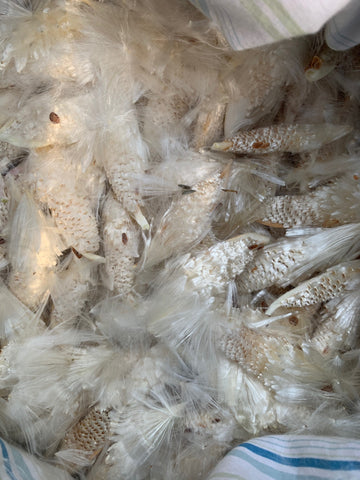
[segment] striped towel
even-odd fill
[[[326,26],[325,33],[325,38],[328,45],[331,48],[339,51],[346,50],[360,43],[360,0],[352,0],[352,2],[343,10],[330,20]]]
[[[0,480],[71,480],[72,478],[67,472],[40,461],[40,460],[15,447],[0,439]]]
[[[317,32],[335,15],[352,2],[348,0],[329,0],[323,1],[311,0],[189,0],[218,26],[227,39],[231,47],[235,50],[247,49],[289,38]],[[359,23],[359,19],[353,23],[357,34],[359,30],[355,28]],[[358,5],[360,0],[352,0]]]
[[[335,437],[280,435],[272,435],[253,439],[236,447],[220,462],[210,475],[207,480],[268,480],[273,479],[280,480],[317,480],[324,479],[349,480],[360,479],[360,440]]]

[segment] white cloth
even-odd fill
[[[253,439],[240,445],[231,451],[217,466],[206,480],[295,480],[360,480],[360,440],[335,437],[329,437],[305,435],[272,435]]]
[[[41,461],[35,457],[30,455],[24,451],[7,443],[4,440],[0,439],[0,480],[71,480],[72,478],[67,472]]]
[[[335,50],[341,51],[352,47],[360,43],[360,0],[352,0],[348,6],[341,11],[327,23],[325,30],[325,39],[329,47]]]
[[[233,50],[241,50],[260,46],[288,38],[314,33],[320,30],[326,23],[330,19],[345,7],[352,3],[351,0],[190,0],[197,8],[214,21],[225,36]],[[338,21],[343,22],[344,17],[340,16]],[[355,4],[360,4],[360,0],[354,0]]]

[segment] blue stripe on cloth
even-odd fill
[[[287,451],[291,454],[291,450],[294,450],[295,452],[299,452],[299,454],[303,454],[308,455],[310,449],[313,454],[314,449],[320,453],[325,451],[328,452],[337,452],[341,449],[341,456],[347,455],[351,457],[354,457],[354,452],[359,459],[360,455],[359,447],[344,447],[340,445],[334,446],[330,446],[325,443],[317,445],[305,445],[301,446],[297,445],[290,445],[282,447],[274,442],[267,441],[262,443],[258,442],[258,445],[255,441],[254,444],[263,448],[270,447],[268,448],[274,447],[273,450],[276,450],[276,447],[281,448]]]
[[[323,451],[338,451],[340,448],[344,453],[349,452],[349,456],[353,452],[357,452],[357,457],[360,457],[360,442],[357,440],[345,439],[345,441],[352,442],[356,443],[358,445],[350,446],[344,446],[344,439],[341,438],[342,441],[330,442],[322,437],[318,439],[313,437],[309,440],[305,438],[300,441],[304,444],[299,446],[300,440],[296,442],[291,438],[278,443],[274,440],[281,440],[278,438],[268,436],[270,437],[258,438],[250,441],[256,445],[265,447],[269,445],[283,449],[290,450],[298,450],[319,449]],[[316,446],[315,442],[318,443]],[[311,443],[309,446],[309,441]]]
[[[299,458],[284,457],[268,450],[259,447],[250,443],[244,443],[237,448],[245,448],[262,457],[283,465],[298,467],[306,467],[331,470],[335,471],[342,470],[349,471],[356,470],[360,470],[360,461],[354,461],[330,460],[309,457]]]
[[[344,441],[348,442],[352,442],[359,443],[359,440],[351,438],[343,437],[328,437],[309,435],[301,435],[297,436],[287,435],[266,435],[268,436],[258,437],[253,440],[265,440],[269,439],[278,441],[283,444],[287,445],[288,443],[313,442],[318,442],[322,444],[326,443],[329,444],[334,444],[338,445],[344,443]]]
[[[17,448],[12,448],[11,451],[13,457],[16,464],[18,470],[23,480],[34,480],[34,478],[31,473],[23,457],[23,456]]]
[[[238,446],[237,448],[231,451],[228,455],[232,455],[239,458],[263,474],[267,476],[276,480],[319,480],[324,478],[316,475],[307,475],[309,474],[302,475],[301,473],[294,471],[294,473],[282,471],[272,467],[268,464],[263,463],[250,456],[246,452],[242,451],[241,452]],[[239,469],[241,468],[242,476],[246,471],[246,465],[239,465]],[[210,475],[209,480],[215,477],[211,476]],[[244,477],[248,479],[251,477]]]
[[[12,470],[11,465],[9,460],[9,456],[4,442],[0,439],[0,446],[6,473],[11,480],[17,480]]]

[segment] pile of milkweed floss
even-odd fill
[[[179,0],[0,0],[0,102],[1,235],[0,334],[0,433],[3,438],[68,471],[72,477],[93,480],[202,479],[226,452],[241,441],[268,433],[307,433],[357,438],[360,434],[360,383],[358,326],[360,306],[360,185],[359,141],[360,57],[357,47],[340,54],[325,46],[321,33],[242,52],[232,51],[218,29],[189,3]]]

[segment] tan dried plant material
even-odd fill
[[[108,410],[100,410],[96,408],[92,408],[88,414],[77,423],[66,433],[61,446],[61,450],[78,450],[84,453],[90,462],[93,463],[108,441],[109,439],[110,422]]]
[[[212,150],[218,151],[235,152],[233,153],[260,155],[275,152],[285,152],[298,153],[305,152],[317,149],[346,135],[352,131],[352,127],[348,125],[334,125],[328,124],[308,125],[294,124],[290,125],[282,124],[245,131],[239,133],[233,137],[212,145]]]

